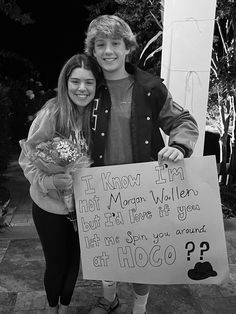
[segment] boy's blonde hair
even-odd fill
[[[90,22],[87,32],[85,42],[85,52],[90,55],[93,55],[94,48],[95,42],[96,37],[100,35],[110,38],[114,37],[123,39],[126,46],[126,49],[130,49],[130,52],[134,51],[137,46],[136,38],[128,24],[122,19],[117,16],[113,15],[101,15]]]

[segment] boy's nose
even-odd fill
[[[112,49],[111,44],[108,43],[105,47],[105,53],[107,54],[112,53]]]

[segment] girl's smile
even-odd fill
[[[68,94],[70,98],[76,105],[84,107],[90,103],[94,97],[95,96],[96,82],[95,78],[92,72],[83,68],[75,68],[72,72],[69,78],[68,83]]]

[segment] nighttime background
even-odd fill
[[[0,50],[0,123],[1,127],[0,146],[0,176],[6,170],[12,146],[19,150],[19,140],[26,137],[30,126],[37,112],[48,100],[56,95],[56,91],[58,76],[63,65],[73,54],[83,52],[85,35],[89,22],[100,14],[117,14],[127,21],[136,35],[139,46],[132,56],[131,62],[136,63],[139,67],[160,76],[161,62],[162,31],[161,0],[152,1],[146,0],[69,0],[65,1],[0,0],[0,27],[1,31]],[[222,173],[226,174],[226,165],[229,161],[230,153],[229,145],[233,130],[232,97],[235,103],[236,51],[236,1],[230,0],[217,0],[216,15],[213,44],[208,107],[208,117],[212,125],[218,130],[217,137],[221,132],[222,150]],[[231,169],[236,169],[236,157],[233,156]],[[236,156],[236,145],[234,145],[234,156]]]
[[[23,13],[31,13],[30,16],[36,23],[22,26],[19,22],[12,20],[1,11],[0,12],[1,40],[1,49],[8,51],[12,51],[18,55],[31,61],[40,75],[40,81],[48,88],[55,88],[57,83],[57,78],[64,62],[75,53],[83,51],[85,32],[88,25],[87,19],[90,12],[84,6],[95,1],[64,1],[60,2],[48,1],[43,2],[39,1],[26,0],[18,2]]]

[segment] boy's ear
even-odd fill
[[[126,48],[126,55],[129,55],[131,51],[130,48]]]

